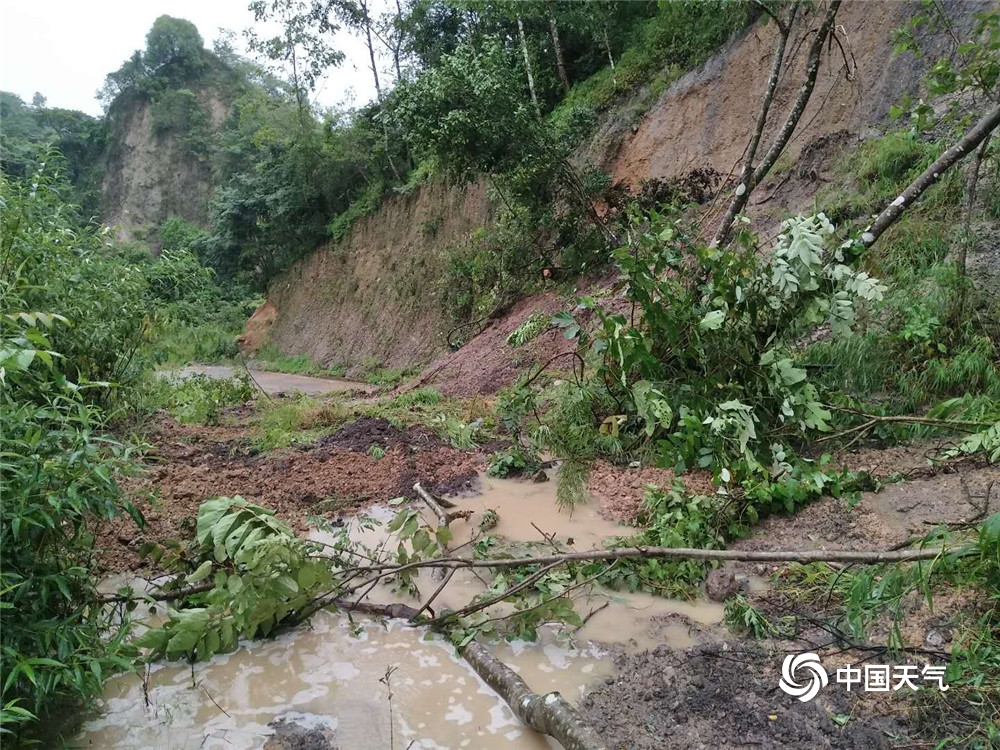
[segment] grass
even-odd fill
[[[328,398],[321,400],[306,396],[297,395],[292,397],[259,401],[253,419],[252,440],[255,447],[262,452],[315,441],[323,432],[353,420],[352,410],[337,398]]]
[[[162,331],[155,339],[154,359],[158,365],[179,366],[188,364],[192,362],[217,363],[229,362],[239,355],[239,348],[236,338],[242,330],[225,327],[217,322],[193,326],[177,324],[165,326]]]
[[[368,357],[362,360],[360,377],[369,384],[381,386],[397,384],[419,373],[421,369],[419,366],[413,366],[398,368],[383,367],[378,360],[372,357]]]
[[[314,361],[307,355],[289,355],[282,352],[272,344],[268,344],[260,349],[255,356],[255,363],[260,369],[289,374],[341,378],[346,374],[346,365],[338,364],[331,366],[324,366]]]

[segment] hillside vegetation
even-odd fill
[[[670,468],[677,482],[649,488],[630,534],[584,559],[556,546],[552,559],[491,539],[487,523],[470,559],[497,575],[486,592],[463,610],[411,615],[464,649],[478,637],[535,637],[543,623],[583,624],[569,593],[591,584],[691,597],[712,570],[711,553],[676,559],[669,550],[724,551],[768,516],[793,515],[824,495],[857,499],[891,479],[849,467],[841,455],[858,446],[924,445],[933,472],[988,466],[1000,460],[1000,301],[977,262],[1000,222],[1000,10],[976,6],[951,17],[936,3],[920,4],[892,34],[897,54],[917,57],[926,72],[919,92],[892,103],[892,118],[856,148],[836,152],[818,170],[789,156],[819,75],[855,75],[839,0],[824,3],[411,0],[373,18],[366,3],[259,0],[250,9],[281,32],[272,39],[248,29],[249,60],[224,37],[209,52],[193,23],[164,16],[100,91],[107,115],[99,120],[3,94],[0,103],[0,391],[2,508],[0,594],[0,731],[27,745],[66,711],[90,707],[109,676],[162,659],[204,660],[300,622],[371,583],[390,577],[400,592],[418,593],[413,568],[469,565],[451,556],[449,521],[431,527],[402,496],[392,499],[398,548],[369,550],[328,521],[352,498],[311,498],[295,521],[317,523],[337,537],[332,555],[300,537],[262,500],[212,496],[179,526],[183,539],[158,535],[142,514],[164,508],[156,493],[129,481],[159,459],[156,424],[244,428],[254,457],[297,445],[303,456],[348,425],[417,431],[422,444],[437,440],[454,466],[489,445],[485,462],[494,476],[534,475],[550,455],[558,460],[558,500],[567,511],[588,500],[588,476],[596,465]],[[819,562],[788,569],[785,580],[825,591],[829,620],[849,643],[900,653],[903,600],[972,593],[948,655],[949,690],[913,732],[921,743],[987,748],[1000,736],[995,707],[1000,700],[1000,513],[989,506],[991,485],[977,517],[941,525],[841,569]],[[383,390],[366,399],[256,398],[249,381],[167,380],[156,367],[242,360],[236,336],[270,287],[273,302],[292,282],[309,291],[310,268],[340,276],[332,306],[357,291],[343,258],[381,236],[394,238],[367,255],[375,302],[400,319],[420,307],[434,323],[418,342],[389,338],[352,370]],[[765,30],[773,46],[745,151],[729,175],[697,164],[686,175],[625,184],[585,158],[613,118],[641,119],[670,85],[725,46]],[[98,592],[103,553],[142,532],[141,554],[156,574],[170,573],[168,618],[135,641],[130,613],[145,599],[129,588],[109,596]],[[449,399],[432,386],[436,368],[407,384],[445,338],[457,362],[497,320],[506,326],[500,354],[513,377],[479,385],[472,400]],[[377,99],[355,110],[321,110],[313,100],[320,77],[346,60],[331,42],[339,27],[358,33],[370,50]],[[261,363],[283,371],[342,376],[348,363],[287,355],[272,345],[260,349]],[[749,219],[791,180],[815,182],[802,212]],[[733,626],[776,639],[785,628],[742,598],[728,603]],[[125,163],[137,151],[185,165],[175,180],[149,161]],[[398,459],[388,438],[362,447],[369,463]],[[123,223],[140,204],[150,212],[118,234],[94,216]],[[491,596],[512,606],[500,624],[482,610]],[[544,291],[546,306],[510,318],[515,306]],[[158,181],[143,191],[128,174],[145,170]],[[428,205],[451,207],[413,225]],[[349,328],[365,318],[343,305]]]

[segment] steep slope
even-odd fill
[[[269,341],[284,351],[305,354],[322,363],[357,365],[371,359],[387,366],[401,366],[426,361],[446,348],[442,326],[442,311],[438,298],[448,261],[448,245],[488,222],[491,214],[484,181],[458,186],[430,184],[417,187],[412,194],[389,197],[376,213],[356,221],[343,241],[329,244],[299,262],[270,286],[268,303],[251,321],[255,342]],[[271,320],[264,333],[258,324]]]
[[[208,223],[208,205],[212,195],[212,172],[206,145],[207,138],[219,129],[229,112],[228,98],[213,85],[169,92],[155,102],[144,94],[130,93],[121,96],[108,112],[109,132],[105,171],[101,188],[103,221],[116,228],[119,238],[126,240],[143,238],[148,230],[169,217],[177,216],[199,226]]]
[[[485,222],[488,214],[479,200],[462,199],[442,188],[423,188],[415,198],[394,199],[355,227],[340,247],[327,247],[298,264],[270,290],[269,303],[258,318],[273,320],[270,340],[287,353],[306,353],[321,362],[354,365],[371,356],[391,365],[414,364],[446,352],[431,283],[441,278],[443,248],[451,239]],[[757,23],[701,66],[678,79],[636,123],[635,108],[644,92],[603,115],[598,130],[578,154],[579,160],[600,166],[618,182],[636,188],[644,179],[680,176],[695,168],[710,167],[725,176],[734,172],[749,140],[769,72],[776,31],[773,24]],[[885,130],[889,108],[906,94],[918,92],[930,58],[892,55],[891,33],[919,8],[919,2],[869,2],[846,0],[838,16],[840,46],[832,43],[825,52],[815,91],[793,139],[773,175],[756,193],[748,210],[763,231],[774,227],[776,220],[809,206],[834,156]],[[783,72],[763,142],[781,127],[802,80],[806,45],[818,11],[802,11],[793,31],[789,48],[798,51],[794,64]],[[973,14],[989,4],[982,2],[947,3],[960,28],[970,25]],[[422,235],[421,224],[437,212],[448,218],[435,236]],[[510,378],[488,378],[493,389]],[[522,321],[511,319],[505,330]],[[447,369],[463,369],[453,361]]]

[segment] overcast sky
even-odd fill
[[[221,27],[236,31],[242,45],[242,31],[253,24],[253,15],[247,9],[250,0],[0,0],[0,89],[13,92],[29,103],[36,90],[46,96],[48,106],[77,109],[96,116],[102,111],[94,95],[108,73],[118,68],[135,50],[144,48],[146,34],[156,17],[164,14],[188,19],[196,25],[209,48]],[[346,103],[360,105],[375,97],[372,76],[367,66],[367,51],[361,39],[342,32],[337,37],[337,46],[347,57],[339,68],[334,68],[318,88],[317,101],[326,107]],[[384,59],[381,69],[389,67]]]

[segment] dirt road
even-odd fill
[[[251,369],[250,373],[259,386],[268,394],[280,392],[296,391],[308,395],[315,395],[336,391],[357,390],[370,391],[373,387],[365,383],[343,379],[314,377],[292,374],[255,370]],[[242,368],[222,365],[191,365],[180,370],[167,373],[168,377],[180,379],[194,375],[205,375],[211,378],[224,379],[237,377],[243,372]]]

